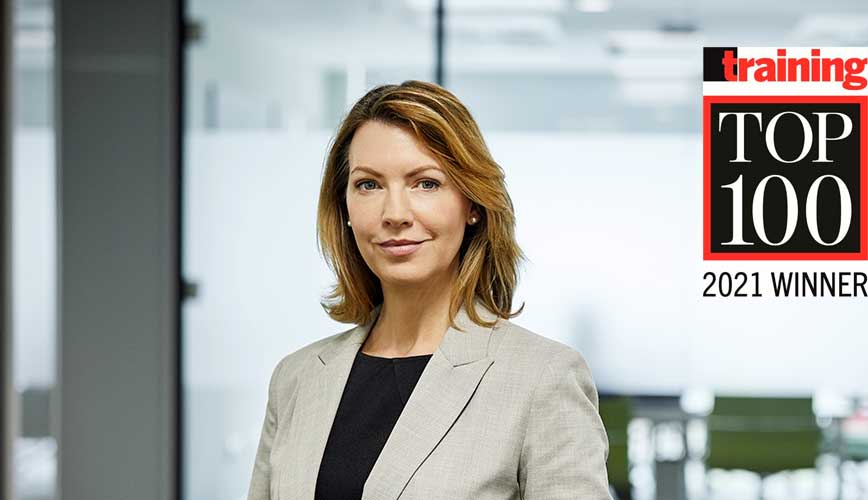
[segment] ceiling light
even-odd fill
[[[574,0],[573,5],[576,10],[588,13],[601,13],[611,10],[612,4],[612,0]]]

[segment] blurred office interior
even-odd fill
[[[97,1],[5,0],[12,112],[0,106],[11,150],[4,147],[6,256],[3,327],[4,381],[14,396],[3,405],[14,444],[4,449],[8,498],[19,500],[118,498],[245,499],[265,407],[268,376],[283,355],[347,327],[329,320],[318,303],[333,279],[315,247],[315,211],[324,156],[337,124],[350,105],[374,85],[416,79],[440,82],[468,105],[505,174],[517,214],[517,239],[527,255],[514,307],[528,304],[515,323],[580,350],[592,369],[610,442],[609,475],[617,499],[868,499],[868,342],[864,299],[702,298],[703,270],[734,267],[701,261],[701,46],[868,46],[868,3],[849,1],[537,0],[277,0]],[[739,270],[797,270],[802,263],[745,263]],[[810,269],[853,270],[853,263],[814,263]]]

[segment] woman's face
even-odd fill
[[[470,215],[478,215],[470,201],[453,185],[432,154],[411,134],[398,127],[369,120],[356,131],[349,149],[349,179],[346,196],[347,207],[356,243],[365,261],[383,285],[403,286],[427,283],[444,278],[457,270],[458,253]],[[406,240],[407,244],[395,240]]]

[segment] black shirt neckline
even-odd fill
[[[387,357],[375,356],[367,354],[359,350],[357,354],[361,357],[372,360],[377,360],[389,362],[396,362],[418,360],[431,358],[434,354],[427,354],[404,357],[393,357],[391,358]]]

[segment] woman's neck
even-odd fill
[[[388,357],[402,357],[433,353],[439,345],[449,326],[449,313],[452,286],[450,281],[444,284],[429,283],[425,286],[411,289],[383,286],[384,300],[378,316],[361,349],[366,354]]]

